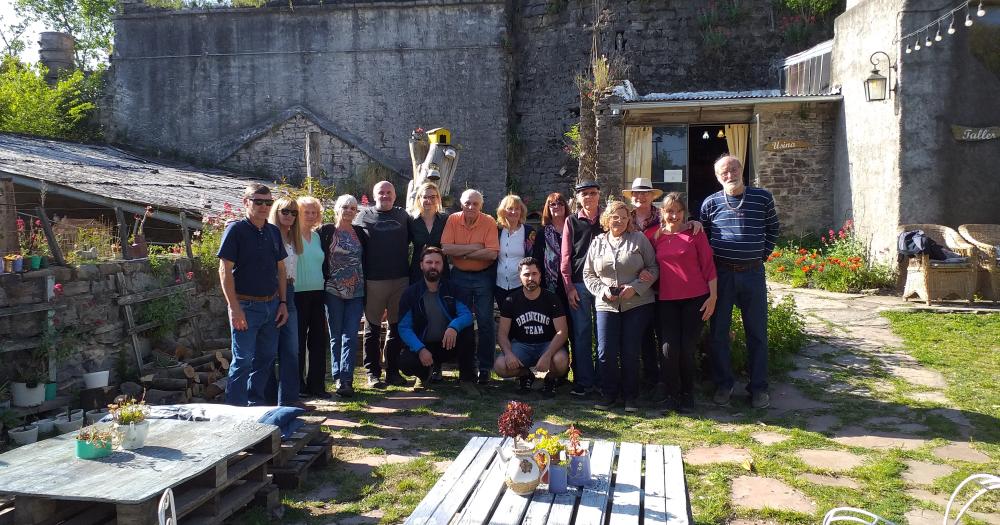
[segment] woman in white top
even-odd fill
[[[299,396],[298,353],[298,322],[295,301],[287,301],[288,321],[279,328],[277,359],[278,372],[276,380],[273,365],[269,367],[271,374],[267,390],[270,401],[276,400],[278,406],[300,406]],[[287,256],[284,260],[287,282],[287,297],[293,297],[298,258],[303,250],[301,237],[299,233],[298,208],[296,200],[286,197],[282,197],[274,202],[269,215],[269,222],[277,226],[281,233]]]
[[[326,392],[327,357],[329,353],[329,331],[326,313],[323,266],[325,256],[317,230],[322,223],[323,207],[319,200],[311,196],[302,196],[297,199],[299,211],[299,231],[303,248],[297,265],[295,302],[298,310],[298,351],[300,386],[300,392],[303,396],[310,397],[331,398],[330,394]]]
[[[500,249],[496,260],[495,299],[499,307],[509,294],[521,287],[518,268],[520,260],[533,254],[536,237],[536,230],[529,225],[525,224],[527,213],[527,207],[518,195],[508,195],[501,200],[497,210],[497,219]]]

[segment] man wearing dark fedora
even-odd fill
[[[572,321],[572,336],[571,340],[574,377],[574,385],[570,393],[577,396],[585,396],[595,387],[597,379],[593,350],[593,339],[594,297],[588,290],[583,281],[583,270],[591,240],[604,231],[599,222],[600,212],[600,187],[596,181],[581,181],[574,188],[576,198],[581,207],[578,213],[566,219],[562,236],[561,257],[561,272],[570,308],[569,314]]]

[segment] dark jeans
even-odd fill
[[[656,341],[662,341],[662,337],[659,332],[659,323],[651,322],[642,335],[641,342],[641,359],[642,381],[643,385],[648,386],[655,386],[661,379],[661,353]]]
[[[295,292],[294,296],[295,304],[298,314],[298,365],[300,378],[305,377],[304,387],[307,392],[319,393],[325,391],[325,380],[327,367],[326,358],[328,351],[329,340],[325,302],[325,291],[321,290]],[[305,371],[308,362],[308,372]]]
[[[733,306],[738,306],[741,310],[748,351],[748,364],[750,380],[746,389],[752,393],[766,391],[768,387],[767,377],[768,369],[767,324],[767,294],[764,270],[762,266],[748,271],[736,272],[723,265],[717,265],[717,279],[718,295],[715,312],[711,320],[711,336],[713,371],[713,378],[717,388],[725,389],[732,388],[735,382],[731,363],[730,332]]]
[[[595,299],[583,283],[573,283],[579,297],[578,308],[569,310],[568,316],[572,321],[572,335],[571,340],[574,377],[574,384],[589,390],[599,383],[599,370],[595,370],[593,354],[593,324],[592,320],[595,307]]]
[[[616,399],[620,395],[626,402],[637,399],[639,387],[639,345],[635,344],[636,334],[642,334],[652,318],[654,304],[645,304],[620,313],[598,310],[596,317],[597,321],[598,357],[604,399]]]
[[[492,273],[487,270],[476,272],[467,272],[453,267],[451,283],[461,289],[469,295],[471,303],[470,306],[476,318],[477,336],[477,360],[480,373],[488,374],[492,371],[496,349],[495,328],[493,309],[495,279]]]
[[[298,326],[296,302],[292,300],[287,302],[286,306],[288,314],[287,322],[279,328],[278,346],[276,355],[277,375],[272,368],[267,390],[269,404],[273,402],[280,406],[288,406],[299,401],[300,380],[298,358]],[[288,283],[286,297],[293,297],[295,287]]]
[[[439,342],[430,343],[425,341],[426,348],[431,352],[435,364],[456,360],[459,366],[459,380],[464,381],[474,381],[477,377],[476,367],[475,342],[473,329],[469,327],[459,333],[455,347],[450,350],[445,350]],[[429,376],[431,369],[421,364],[417,353],[404,348],[399,359],[399,368],[402,373],[409,376],[415,376],[425,381]]]
[[[658,323],[664,344],[662,349],[663,363],[661,370],[661,379],[670,395],[676,398],[683,394],[693,394],[696,371],[696,351],[704,323],[701,319],[701,307],[708,298],[708,294],[697,297],[684,299],[658,301],[657,306]]]
[[[247,330],[231,329],[232,359],[228,372],[228,380],[225,397],[227,404],[238,406],[256,406],[268,404],[266,388],[271,376],[275,359],[277,354],[279,332],[275,322],[279,301],[276,297],[269,301],[239,301],[247,322]]]

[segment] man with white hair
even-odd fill
[[[375,206],[365,207],[356,216],[353,223],[362,229],[361,241],[364,248],[365,302],[364,365],[366,369],[368,386],[384,389],[386,383],[398,386],[406,385],[407,381],[400,375],[398,366],[401,344],[398,334],[398,311],[400,299],[409,282],[409,246],[410,242],[409,215],[400,207],[394,206],[396,195],[394,187],[389,181],[379,181],[373,188],[372,192],[376,202]],[[388,326],[384,348],[379,348],[382,315],[387,312]],[[382,382],[382,351],[385,357],[386,381]]]
[[[769,404],[768,384],[767,293],[763,262],[773,250],[779,233],[779,223],[772,194],[761,188],[745,186],[743,180],[743,165],[737,157],[728,154],[719,158],[714,165],[716,176],[723,188],[702,201],[701,219],[714,254],[717,276],[718,299],[711,321],[711,351],[716,391],[713,400],[717,405],[729,404],[734,382],[731,360],[730,331],[733,306],[740,307],[747,342],[749,378],[747,386],[753,408],[766,408]]]
[[[494,277],[490,269],[500,250],[497,223],[491,216],[482,213],[483,197],[479,190],[467,189],[460,197],[462,211],[450,215],[443,230],[441,240],[444,253],[450,257],[453,265],[451,282],[466,291],[471,297],[478,328],[477,357],[480,384],[488,384],[494,363],[495,343],[495,329],[493,319]]]

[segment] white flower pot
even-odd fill
[[[138,423],[132,423],[128,425],[117,425],[122,434],[121,447],[126,450],[131,450],[141,448],[144,444],[149,428],[149,424],[148,419]]]
[[[44,402],[45,392],[44,384],[39,383],[34,388],[29,388],[26,383],[20,382],[12,382],[11,389],[14,407],[31,407],[40,405]]]
[[[36,442],[38,435],[38,427],[33,424],[25,425],[8,430],[8,433],[13,440],[20,445],[24,445]]]
[[[102,371],[82,374],[86,389],[95,388],[108,386],[109,378],[109,371],[107,370]]]
[[[107,415],[110,411],[106,408],[101,409],[97,409],[88,411],[85,413],[86,423],[88,425],[92,425],[98,422]]]
[[[70,414],[70,420],[83,420],[84,416],[84,410],[82,409],[73,409]]]
[[[54,420],[54,424],[58,433],[63,434],[78,430],[82,427],[83,421],[82,417],[78,419],[73,419],[67,420],[65,416],[59,416]]]
[[[39,420],[34,423],[38,428],[38,433],[41,435],[50,434],[54,429],[54,420],[51,418],[45,418]]]

